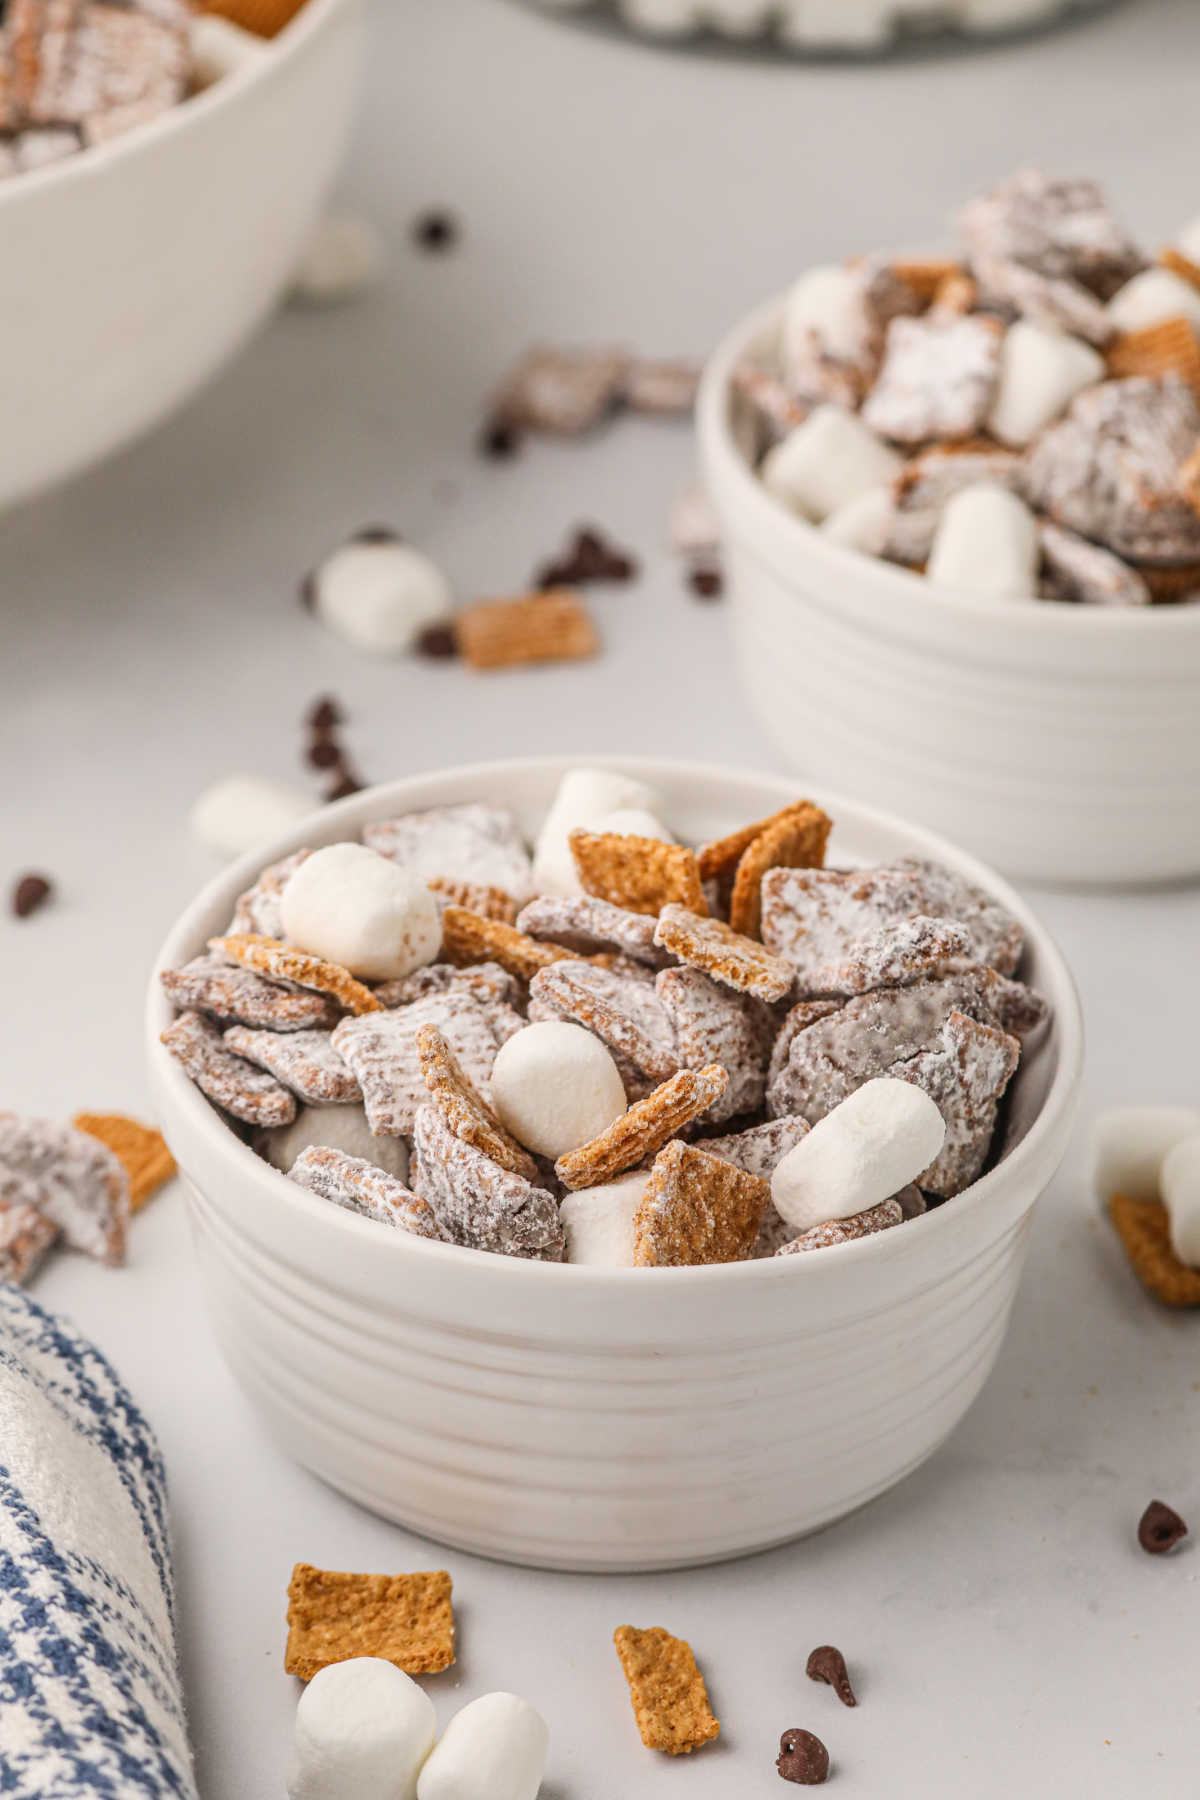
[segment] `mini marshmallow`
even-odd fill
[[[582,768],[569,770],[562,778],[538,837],[533,862],[534,881],[540,893],[569,897],[583,893],[568,840],[573,829],[594,830],[599,822],[618,810],[655,811],[657,796],[648,785],[615,772]]]
[[[383,239],[375,226],[363,218],[346,215],[329,215],[319,222],[312,234],[293,273],[289,297],[309,304],[330,305],[358,297],[378,280],[384,261]]]
[[[638,808],[619,808],[597,820],[593,828],[596,832],[645,837],[668,843],[676,841],[669,829],[650,811]]]
[[[498,1052],[490,1076],[492,1102],[503,1124],[523,1146],[553,1160],[591,1141],[626,1112],[626,1093],[617,1065],[603,1041],[581,1026],[563,1021],[542,1021],[525,1026],[507,1039]]]
[[[818,523],[868,491],[889,483],[902,469],[902,460],[857,417],[846,409],[831,403],[819,406],[765,455],[760,472],[764,484],[779,500]]]
[[[216,782],[195,800],[188,819],[192,833],[208,848],[228,858],[242,855],[287,830],[315,810],[314,797],[288,785],[251,774],[234,774]]]
[[[401,1137],[373,1135],[361,1105],[315,1104],[302,1107],[291,1124],[266,1131],[256,1141],[267,1161],[286,1174],[304,1150],[316,1146],[334,1149],[375,1164],[402,1182],[408,1180],[409,1160],[407,1141]]]
[[[634,1219],[649,1179],[647,1172],[627,1176],[603,1185],[569,1193],[562,1202],[560,1216],[565,1236],[567,1262],[576,1264],[609,1267],[635,1267]]]
[[[453,1718],[422,1769],[417,1785],[417,1800],[534,1800],[542,1781],[549,1744],[548,1728],[536,1710],[514,1694],[499,1692],[486,1695],[463,1707]]]
[[[1017,495],[996,483],[984,482],[965,487],[947,501],[939,520],[927,566],[929,580],[972,593],[1000,598],[1034,599],[1041,553],[1035,515]]]
[[[1172,1249],[1180,1261],[1191,1268],[1200,1267],[1200,1132],[1179,1141],[1168,1151],[1161,1165],[1160,1182],[1162,1198],[1168,1213]]]
[[[785,304],[782,332],[782,354],[785,368],[806,366],[814,340],[824,355],[856,365],[862,360],[868,323],[864,310],[864,284],[862,271],[846,265],[820,265],[805,272],[793,285]],[[806,22],[810,9],[806,0],[805,12]],[[841,10],[842,0],[831,0]]]
[[[1025,447],[1047,424],[1060,415],[1078,392],[1107,376],[1105,360],[1094,348],[1071,335],[1028,320],[1019,320],[1008,329],[1002,346],[1000,373],[989,422],[992,435],[1013,448]]]
[[[1131,1106],[1107,1110],[1096,1120],[1092,1134],[1093,1187],[1104,1204],[1117,1194],[1136,1201],[1160,1199],[1160,1175],[1164,1160],[1175,1145],[1200,1133],[1200,1111],[1180,1106]]]
[[[193,79],[198,88],[203,89],[232,74],[265,58],[269,48],[262,38],[216,14],[200,14],[191,19],[188,26],[190,59]]]
[[[298,867],[284,888],[281,905],[284,934],[292,946],[338,964],[365,980],[398,979],[436,960],[442,939],[440,915],[431,892],[415,875],[364,845],[342,842],[316,851]]]
[[[1200,266],[1200,215],[1197,215],[1184,226],[1175,238],[1175,247],[1186,259]]]
[[[437,1724],[433,1703],[417,1683],[389,1662],[374,1658],[353,1658],[321,1669],[305,1687],[298,1704],[287,1790],[289,1800],[417,1800],[419,1775],[434,1745]]]
[[[832,542],[868,555],[881,556],[887,544],[895,511],[895,501],[890,487],[880,486],[868,489],[827,516],[820,527],[823,534]]]
[[[1107,311],[1114,328],[1121,333],[1135,332],[1176,316],[1183,316],[1195,327],[1200,328],[1200,292],[1182,277],[1163,267],[1151,267],[1134,276],[1109,301]]]
[[[453,608],[453,594],[445,577],[430,559],[400,540],[354,539],[333,552],[315,572],[312,581],[313,608],[326,627],[360,650],[386,655],[398,655],[410,650],[422,628],[444,620]]]
[[[779,1162],[771,1179],[771,1196],[778,1213],[799,1233],[828,1221],[852,1216],[882,1203],[912,1182],[936,1160],[945,1142],[946,1126],[937,1104],[918,1086],[894,1078],[878,1078],[864,1084],[817,1123]]]

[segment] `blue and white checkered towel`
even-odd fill
[[[7,1800],[196,1800],[175,1651],[172,1574],[167,1533],[164,1470],[153,1434],[111,1367],[90,1343],[8,1283],[0,1286],[0,1794]]]

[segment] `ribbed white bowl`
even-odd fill
[[[1200,605],[1124,609],[981,600],[831,543],[765,491],[734,440],[729,426],[729,380],[733,367],[777,331],[781,303],[775,301],[738,327],[715,354],[706,372],[698,407],[700,455],[726,544],[733,633],[743,684],[770,735],[790,764],[815,781],[915,817],[1016,877],[1087,885],[1159,881],[1195,875],[1200,864]]]
[[[641,1570],[707,1562],[783,1541],[839,1517],[901,1479],[943,1441],[978,1393],[1001,1343],[1021,1270],[1031,1209],[1064,1152],[1081,1073],[1081,1024],[1072,981],[1058,951],[1018,897],[970,859],[925,833],[820,795],[834,816],[838,859],[873,861],[913,852],[939,857],[985,884],[1022,919],[1030,936],[1026,973],[1054,1005],[1055,1027],[1019,1070],[1007,1129],[1010,1153],[965,1196],[893,1232],[802,1258],[690,1270],[606,1271],[501,1258],[395,1234],[320,1201],[256,1158],[224,1124],[157,1041],[171,1013],[155,978],[148,1003],[149,1058],[160,1119],[186,1179],[202,1276],[223,1351],[274,1436],[300,1462],[371,1509],[445,1543],[508,1560],[571,1570]],[[178,965],[226,923],[234,898],[265,860],[355,834],[368,818],[476,797],[512,806],[532,831],[567,763],[549,759],[482,766],[393,783],[333,807],[212,883],[170,933],[158,966]],[[771,810],[796,793],[788,781],[703,767],[600,758],[659,787],[668,820],[685,835],[703,838]]]

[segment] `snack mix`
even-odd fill
[[[179,1012],[162,1041],[236,1132],[311,1193],[381,1226],[480,1250],[542,1260],[667,1267],[807,1253],[892,1228],[968,1188],[998,1152],[997,1114],[1027,1038],[1046,1022],[1046,1003],[1018,980],[1022,927],[985,893],[942,866],[909,857],[875,869],[825,867],[831,821],[805,800],[698,849],[669,840],[657,796],[641,784],[604,771],[572,770],[565,777],[531,854],[511,813],[475,802],[370,822],[361,842],[296,853],[265,869],[200,956],[161,977]]]
[[[808,271],[791,289],[775,339],[742,364],[733,376],[732,420],[737,440],[769,492],[841,546],[906,567],[960,593],[1116,607],[1200,599],[1200,219],[1153,261],[1126,235],[1093,181],[1056,179],[1028,168],[967,205],[960,214],[962,254],[928,259],[874,256]]]

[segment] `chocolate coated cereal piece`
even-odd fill
[[[695,968],[666,969],[657,976],[656,992],[675,1028],[679,1056],[685,1068],[700,1069],[719,1063],[729,1075],[729,1087],[708,1112],[714,1124],[761,1109],[765,1093],[767,1068],[777,1022],[767,1005],[747,994],[733,992]]]
[[[809,1123],[797,1113],[774,1118],[731,1135],[700,1140],[699,1147],[732,1162],[749,1173],[769,1179],[783,1156],[808,1134]]]
[[[700,970],[726,986],[766,1002],[780,1001],[790,993],[794,980],[792,965],[718,919],[700,917],[683,906],[668,905],[660,912],[654,941],[695,969]]]
[[[960,968],[972,961],[972,940],[968,929],[952,920],[919,915],[890,920],[857,939],[850,954],[841,960],[811,967],[805,976],[805,992],[817,997],[863,994],[878,988],[901,986]]]
[[[341,1018],[341,1010],[330,996],[291,983],[272,980],[209,954],[195,958],[178,970],[163,970],[160,977],[164,990],[179,1008],[198,1011],[219,1019],[274,1032],[287,1032],[332,1027]]]
[[[779,1775],[784,1779],[800,1785],[821,1785],[828,1779],[830,1768],[829,1752],[822,1741],[809,1731],[793,1727],[782,1735],[776,1765]]]
[[[830,1685],[841,1702],[848,1707],[856,1707],[857,1701],[849,1677],[844,1656],[835,1646],[823,1645],[814,1649],[807,1659],[806,1674],[812,1680]]]
[[[531,1181],[536,1180],[538,1172],[533,1159],[507,1130],[470,1081],[441,1031],[434,1024],[425,1024],[418,1031],[416,1041],[423,1079],[433,1102],[454,1134],[475,1147],[502,1167]]]
[[[542,896],[533,899],[521,912],[517,921],[518,929],[537,939],[547,939],[580,955],[614,952],[655,969],[667,960],[656,947],[654,916],[631,911],[592,896]]]
[[[951,1012],[934,1047],[892,1070],[893,1074],[922,1088],[939,1107],[947,1126],[946,1144],[937,1159],[918,1179],[923,1190],[949,1199],[976,1180],[983,1168],[995,1131],[998,1104],[1021,1059],[1018,1039],[957,1012]]]
[[[291,1123],[296,1113],[296,1099],[283,1084],[227,1048],[218,1028],[193,1010],[180,1014],[161,1035],[161,1041],[181,1065],[188,1076],[213,1103],[242,1121],[268,1128]]]
[[[623,1625],[614,1631],[614,1642],[629,1689],[638,1730],[644,1745],[671,1755],[688,1754],[719,1736],[720,1726],[710,1707],[706,1687],[690,1645],[659,1628],[641,1629]]]
[[[589,659],[598,653],[599,641],[592,619],[578,596],[561,589],[508,599],[481,601],[462,610],[456,624],[458,647],[467,664],[479,672],[549,662]]]
[[[375,1164],[326,1146],[309,1146],[297,1157],[288,1173],[290,1179],[322,1198],[366,1218],[431,1240],[439,1237],[433,1210],[395,1177]]]
[[[53,885],[49,878],[37,873],[28,873],[18,878],[13,887],[10,910],[17,919],[27,918],[41,907],[53,896]]]
[[[561,1261],[564,1241],[556,1201],[546,1189],[506,1169],[454,1134],[437,1108],[426,1104],[417,1113],[413,1134],[418,1168],[416,1179],[421,1195],[434,1210],[440,1235],[449,1241],[484,1251],[551,1261]]]
[[[129,1183],[123,1165],[108,1147],[92,1135],[49,1121],[0,1112],[0,1209],[32,1207],[62,1234],[67,1245],[113,1267],[123,1263],[129,1208]],[[44,1248],[38,1233],[14,1231],[13,1252],[17,1257],[39,1257]]]
[[[1149,1554],[1160,1555],[1171,1551],[1188,1533],[1187,1525],[1177,1512],[1159,1500],[1153,1500],[1146,1508],[1138,1523],[1137,1536],[1140,1547]]]
[[[1080,338],[1101,348],[1113,337],[1113,325],[1105,307],[1089,289],[1068,278],[1048,276],[1025,265],[1000,258],[978,258],[973,265],[979,306],[1009,312]]]
[[[1106,300],[1146,262],[1116,221],[1097,183],[1084,179],[1053,179],[1037,168],[1024,168],[987,193],[972,200],[960,213],[959,222],[975,257],[1007,259],[1050,276],[1074,279]]]
[[[417,1037],[423,1025],[434,1024],[451,1047],[477,1089],[486,1096],[490,1073],[498,1045],[484,1009],[473,996],[450,989],[392,1010],[342,1021],[333,1034],[333,1046],[359,1080],[370,1129],[377,1136],[409,1136],[420,1108],[427,1104],[428,1094],[422,1072]]]
[[[812,409],[812,403],[795,396],[781,380],[766,370],[748,365],[739,365],[732,373],[730,387],[731,427],[750,464],[756,465],[765,452],[806,419]]]
[[[36,1272],[58,1236],[58,1229],[54,1223],[40,1214],[34,1206],[19,1203],[0,1207],[0,1279],[20,1286],[28,1282]]]
[[[331,1032],[318,1030],[283,1034],[234,1026],[224,1032],[224,1042],[230,1050],[273,1075],[307,1104],[350,1104],[359,1102],[362,1097],[358,1081],[333,1046]]]
[[[890,1198],[878,1205],[844,1219],[831,1220],[817,1225],[783,1243],[774,1253],[780,1256],[807,1253],[851,1241],[892,1228],[903,1221],[903,1211],[898,1199]]]
[[[492,406],[492,418],[512,428],[568,436],[579,435],[594,427],[617,406],[624,392],[632,361],[626,352],[606,349],[566,350],[541,346],[531,349],[509,376]]]
[[[1054,584],[1057,597],[1071,602],[1096,605],[1141,606],[1151,604],[1151,594],[1146,582],[1138,572],[1105,548],[1044,519],[1039,527],[1044,569]]]
[[[452,991],[464,993],[478,1001],[485,1009],[496,1004],[512,1005],[519,995],[519,982],[497,963],[484,962],[461,968],[451,963],[435,963],[415,971],[408,976],[379,984],[375,989],[376,995],[387,1009],[403,1006],[437,993]]]
[[[679,1055],[673,1026],[658,996],[641,981],[616,971],[578,960],[559,961],[537,972],[530,986],[531,999],[550,1009],[546,1015],[570,1019],[588,1028],[644,1075],[661,1082],[679,1069]]]
[[[896,442],[913,445],[935,439],[964,439],[979,430],[987,417],[999,372],[1003,328],[998,320],[985,316],[932,313],[920,318],[897,318],[889,325],[885,358],[877,382],[865,400],[861,417],[871,429]]]
[[[644,1162],[681,1128],[713,1107],[726,1090],[729,1075],[719,1064],[702,1069],[681,1069],[644,1099],[637,1102],[593,1140],[559,1158],[554,1170],[565,1186],[573,1190],[595,1187]]]
[[[254,885],[239,897],[229,928],[231,934],[251,933],[276,938],[283,937],[282,906],[283,890],[290,876],[311,853],[307,848],[302,848],[262,871]]]
[[[701,914],[706,910],[695,854],[685,846],[645,837],[616,833],[595,833],[577,829],[570,832],[570,846],[581,885],[587,893],[630,912],[659,915],[666,905],[675,903]]]
[[[358,1015],[380,1010],[380,1004],[368,988],[343,967],[294,948],[284,942],[257,934],[234,934],[209,940],[210,952],[271,979],[288,981],[330,996],[348,1012]]]
[[[752,1257],[770,1197],[769,1183],[700,1148],[674,1138],[656,1158],[634,1220],[635,1264],[642,1267],[684,1266],[725,1263]]]
[[[456,1631],[450,1575],[445,1570],[389,1576],[328,1571],[297,1562],[289,1582],[287,1620],[289,1628],[284,1663],[285,1672],[307,1681],[330,1664],[360,1657],[373,1657],[390,1662],[410,1675],[437,1673],[454,1664]]]
[[[517,821],[510,811],[477,802],[413,812],[389,819],[369,822],[361,831],[366,845],[428,882],[435,878],[448,883],[466,883],[476,887],[500,890],[520,903],[529,897],[533,889],[530,858]]]

